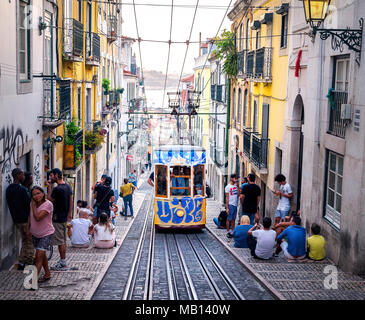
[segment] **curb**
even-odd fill
[[[91,300],[91,299],[98,287],[105,275],[105,274],[110,266],[115,257],[118,252],[128,233],[135,220],[134,220],[130,223],[122,237],[119,245],[113,252],[108,260],[100,274],[92,286],[89,292],[83,299],[84,300]],[[138,215],[142,207],[142,204],[135,215],[136,216]],[[146,195],[145,193],[143,197],[142,203],[145,201]]]
[[[211,230],[211,228],[206,225],[206,229],[233,255],[238,261],[240,263],[267,289],[278,299],[281,300],[287,300],[280,292],[273,287],[259,274],[245,261],[236,253],[223,241]]]

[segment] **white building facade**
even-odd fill
[[[296,34],[290,43],[289,68],[289,89],[284,133],[283,162],[283,171],[294,190],[294,205],[301,210],[303,224],[309,233],[312,222],[321,225],[322,235],[327,239],[326,250],[328,257],[346,271],[350,271],[360,274],[365,274],[365,141],[365,102],[365,94],[362,81],[365,77],[364,46],[360,54],[351,49],[344,43],[336,48],[330,36],[327,40],[321,40],[319,33],[312,39],[303,33],[311,31],[305,21],[303,8],[301,4],[291,7],[291,29],[288,34]],[[365,17],[365,2],[357,0],[333,1],[323,27],[327,29],[360,29],[359,20]]]

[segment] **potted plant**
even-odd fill
[[[105,78],[103,78],[102,82],[102,86],[104,90],[104,95],[108,95],[110,90],[110,80]]]
[[[74,168],[76,163],[76,167],[77,165],[77,161],[78,159],[81,163],[81,154],[80,154],[78,149],[75,145],[75,141],[76,135],[80,130],[80,129],[77,125],[75,120],[74,120],[69,123],[69,124],[65,126],[64,150],[64,168],[69,169]],[[79,155],[79,157],[76,156]]]
[[[85,145],[87,150],[95,150],[95,149],[100,147],[103,142],[104,144],[105,140],[105,136],[100,133],[100,131],[94,131],[96,132],[91,131],[87,131],[85,134]]]

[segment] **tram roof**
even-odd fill
[[[187,151],[205,151],[205,148],[201,147],[201,146],[183,145],[163,145],[165,146],[160,146],[154,149],[156,151],[182,151],[180,150]]]

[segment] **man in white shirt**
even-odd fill
[[[275,181],[280,185],[280,190],[278,191],[272,191],[274,192],[276,196],[280,197],[278,205],[276,210],[275,217],[275,224],[279,223],[282,221],[284,221],[285,217],[289,215],[290,207],[291,209],[290,201],[293,197],[293,193],[290,184],[286,183],[286,178],[283,174],[279,174],[275,177]]]
[[[73,219],[68,227],[68,235],[71,240],[72,246],[77,247],[89,247],[90,243],[91,235],[93,229],[93,225],[89,218],[88,217],[88,213],[85,211],[80,211],[79,214],[79,218],[77,219]]]
[[[237,185],[238,178],[237,178],[236,174],[232,174],[230,178],[230,183],[225,187],[226,201],[227,223],[226,221],[227,233],[227,237],[232,238],[233,236],[233,231],[235,227],[235,220],[237,216],[237,209],[239,193],[239,188]]]
[[[254,258],[258,259],[262,259],[266,260],[271,258],[273,256],[276,245],[276,232],[270,229],[272,221],[270,217],[264,217],[263,222],[264,230],[256,230],[258,226],[257,222],[248,232],[247,242],[248,246],[251,250],[251,254]]]

